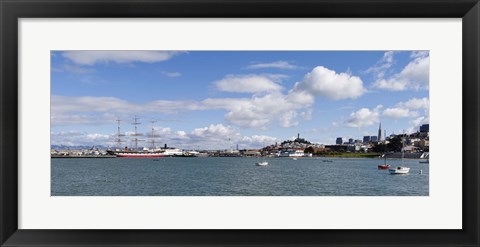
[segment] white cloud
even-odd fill
[[[401,102],[397,103],[395,107],[388,108],[383,111],[383,116],[394,118],[419,117],[419,111],[417,110],[425,110],[425,114],[428,115],[429,103],[429,101],[427,97],[423,97],[425,98],[412,98],[405,102]]]
[[[77,64],[82,65],[94,65],[97,63],[107,63],[111,62],[118,63],[127,63],[138,62],[151,63],[164,61],[168,60],[174,56],[183,53],[176,51],[63,51],[62,56]]]
[[[428,124],[429,122],[429,118],[425,116],[423,116],[416,118],[409,122],[415,127],[418,127],[423,124]]]
[[[128,101],[113,97],[93,97],[89,96],[75,97],[52,95],[51,100],[51,111],[52,119],[75,113],[105,113],[130,115],[138,114],[157,113],[174,114],[180,111],[197,110],[206,109],[206,106],[202,105],[201,102],[189,101],[177,101],[159,100],[148,102],[144,104],[136,104]]]
[[[428,110],[429,108],[429,99],[426,97],[422,98],[413,98],[405,102],[401,102],[398,104],[400,107],[404,107],[410,109],[414,109],[418,110],[423,109]]]
[[[410,111],[409,109],[401,108],[388,108],[383,111],[383,115],[387,117],[396,118],[404,118],[408,117],[417,116],[418,114],[418,113],[414,111]]]
[[[173,143],[170,145],[179,146],[185,148],[217,149],[225,149],[236,148],[236,144],[238,144],[240,148],[255,148],[262,147],[265,145],[273,144],[277,139],[273,137],[262,135],[245,136],[240,134],[239,130],[230,126],[226,126],[222,124],[211,124],[210,126],[195,129],[190,132],[182,131],[176,131],[167,136],[164,140],[166,142]]]
[[[115,137],[113,135],[94,133],[81,132],[73,131],[61,131],[59,132],[51,132],[51,145],[77,146],[92,146],[99,145],[108,146],[112,145]]]
[[[410,57],[413,58],[425,57],[429,56],[429,51],[412,51]]]
[[[368,73],[372,73],[374,74],[376,78],[383,78],[388,70],[390,69],[395,62],[394,59],[394,51],[389,51],[385,52],[382,58],[372,67],[371,67],[364,72]]]
[[[214,84],[218,90],[227,92],[250,93],[256,93],[278,91],[283,88],[277,83],[286,76],[278,75],[229,75],[222,79],[214,82]]]
[[[179,72],[172,72],[162,71],[161,73],[166,76],[169,77],[173,77],[171,78],[176,77],[180,77],[182,74]]]
[[[93,69],[85,68],[68,64],[64,64],[59,67],[52,67],[52,71],[57,72],[67,72],[77,74],[88,74],[93,73],[96,71]]]
[[[298,123],[297,119],[299,115],[305,119],[310,117],[308,113],[298,114],[297,111],[304,109],[307,113],[313,102],[313,97],[309,96],[304,98],[299,97],[295,94],[284,95],[280,93],[273,93],[261,96],[253,96],[251,100],[242,105],[233,108],[225,115],[225,119],[229,122],[238,126],[253,128],[264,128],[268,125],[272,124],[276,124],[282,127],[291,127],[297,125]]]
[[[51,120],[53,125],[109,123],[113,122],[119,116],[128,116],[150,114],[177,114],[187,111],[214,110],[226,110],[225,119],[230,123],[241,127],[256,128],[264,129],[268,125],[273,124],[285,127],[291,127],[298,124],[298,118],[307,119],[311,119],[311,110],[309,109],[313,103],[313,96],[300,92],[293,92],[286,95],[277,92],[260,96],[256,94],[250,98],[209,98],[202,101],[178,101],[158,100],[149,102],[142,104],[137,104],[113,97],[70,97],[53,95],[51,98]]]
[[[225,126],[221,124],[211,124],[211,125],[207,127],[194,129],[192,132],[192,136],[212,137],[216,139],[221,138],[228,136],[232,136],[236,134],[236,130],[229,126]]]
[[[170,142],[174,145],[181,146],[185,148],[196,148],[198,147],[202,149],[225,149],[236,148],[236,144],[238,144],[240,148],[257,148],[272,144],[277,140],[276,138],[264,135],[243,136],[238,129],[230,126],[226,126],[222,124],[211,124],[209,126],[195,129],[190,132],[180,131],[175,132],[164,141]],[[181,136],[181,139],[178,137]]]
[[[294,69],[298,68],[297,66],[289,63],[285,61],[275,61],[277,62],[265,63],[255,63],[247,66],[247,69],[262,69],[267,68],[286,69]]]
[[[345,99],[349,98],[354,99],[360,97],[366,91],[360,78],[356,76],[353,76],[347,73],[338,73],[322,66],[319,66],[314,68],[311,72],[305,75],[303,81],[297,83],[292,91],[301,91],[306,92],[315,96],[320,96],[335,100]]]
[[[380,105],[379,105],[378,106],[371,110],[367,108],[362,108],[359,110],[350,114],[350,116],[346,123],[347,126],[352,127],[362,127],[369,126],[375,124],[379,122],[380,113],[380,109],[384,106]]]
[[[93,125],[106,124],[110,124],[114,122],[116,118],[108,113],[98,114],[85,113],[81,114],[77,113],[66,113],[68,112],[61,113],[52,111],[51,116],[51,122],[52,126],[65,125]]]
[[[430,62],[428,52],[423,52],[421,53],[412,53],[413,60],[403,68],[401,72],[393,75],[389,77],[379,77],[375,83],[374,82],[374,87],[387,90],[394,91],[401,91],[409,89],[413,89],[417,90],[424,89],[428,89],[429,77],[429,68]]]

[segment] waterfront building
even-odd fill
[[[341,137],[337,137],[336,142],[337,145],[342,145],[343,143],[343,138]]]

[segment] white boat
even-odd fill
[[[408,174],[410,169],[409,167],[405,167],[401,166],[402,167],[398,167],[389,169],[390,174]]]
[[[270,164],[266,161],[262,161],[264,162],[257,162],[256,165],[259,166],[266,166]]]
[[[404,162],[404,140],[402,135],[402,166],[397,167],[395,168],[391,168],[389,169],[389,173],[393,175],[398,174],[408,174],[410,169],[411,168],[403,166]]]
[[[297,160],[297,158],[292,158],[293,160]]]

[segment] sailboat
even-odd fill
[[[384,156],[384,164],[382,165],[378,165],[378,169],[383,169],[383,170],[387,169],[391,168],[389,167],[391,166],[386,163],[387,161],[386,162],[387,158],[386,160],[386,154],[382,155]]]
[[[390,174],[394,175],[397,174],[408,174],[410,169],[409,167],[405,167],[404,164],[404,140],[402,135],[402,166],[399,166],[395,168],[390,168],[389,170]]]
[[[378,169],[385,170],[390,168],[390,165],[387,164],[387,159],[385,150],[386,142],[384,145],[384,155],[383,153],[384,160],[384,164],[382,165],[378,165]]]

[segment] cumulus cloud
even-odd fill
[[[348,98],[353,99],[357,98],[364,94],[366,90],[363,86],[363,81],[359,77],[351,75],[347,73],[338,73],[322,66],[317,66],[309,73],[305,75],[303,81],[297,83],[292,91],[300,91],[307,92],[312,95],[324,97],[335,100],[348,99]]]
[[[411,54],[412,61],[405,66],[402,71],[389,77],[379,77],[375,83],[374,82],[374,87],[387,90],[394,91],[401,91],[409,89],[419,90],[422,89],[428,89],[429,77],[429,73],[430,61],[428,52],[415,52]]]
[[[383,115],[387,117],[396,118],[404,118],[408,117],[417,116],[418,114],[418,113],[414,111],[410,111],[409,109],[401,108],[388,108],[383,111]]]
[[[230,126],[226,126],[222,124],[212,124],[202,128],[197,128],[188,133],[189,132],[184,132],[184,139],[177,145],[185,145],[185,148],[196,146],[202,149],[224,149],[235,148],[236,144],[238,144],[240,148],[257,148],[272,144],[277,141],[277,138],[264,135],[258,135],[246,136],[241,134],[238,129]],[[187,144],[185,144],[185,140],[189,140]]]
[[[159,100],[138,104],[113,97],[70,97],[53,95],[51,99],[51,120],[53,125],[65,125],[79,123],[100,123],[111,122],[115,120],[117,116],[125,116],[139,114],[177,114],[188,111],[215,110],[226,110],[225,120],[230,123],[242,127],[265,129],[270,124],[274,123],[284,127],[291,127],[298,124],[298,118],[307,119],[311,118],[311,112],[310,108],[313,103],[313,96],[299,92],[292,93],[285,95],[278,92],[263,95],[255,95],[250,98],[210,98],[200,101],[177,101]]]
[[[427,97],[423,97],[425,98],[412,98],[405,102],[401,102],[397,103],[395,107],[388,108],[383,111],[383,116],[393,118],[398,118],[417,117],[420,115],[419,110],[425,110],[425,114],[428,115],[429,103],[429,101]]]
[[[414,109],[418,110],[422,109],[427,110],[429,109],[429,99],[426,97],[422,98],[413,98],[405,102],[401,102],[398,104],[400,107],[404,107],[410,109]]]
[[[213,83],[218,90],[226,92],[251,93],[256,93],[278,91],[283,88],[276,82],[282,81],[280,80],[286,77],[282,75],[258,75],[253,74],[249,75],[229,75],[222,79]]]
[[[254,63],[250,65],[247,66],[247,69],[263,69],[267,68],[286,69],[294,69],[298,68],[297,66],[289,63],[285,61],[274,61],[276,62],[266,63]]]
[[[371,110],[367,108],[362,108],[359,110],[350,114],[350,116],[346,123],[347,126],[352,127],[362,127],[369,126],[375,124],[379,122],[380,112],[381,108],[383,107],[382,105],[378,105],[373,109]]]
[[[111,62],[116,63],[127,63],[138,62],[151,63],[165,61],[170,59],[174,56],[183,53],[176,51],[63,51],[62,56],[77,64],[82,65],[88,65],[92,66],[98,63],[107,63]]]
[[[260,135],[246,136],[241,134],[239,130],[231,126],[227,126],[222,124],[210,124],[209,126],[198,128],[196,128],[189,132],[183,130],[175,131],[171,131],[161,139],[161,143],[170,143],[169,146],[174,146],[191,149],[191,148],[210,149],[224,149],[235,148],[236,144],[238,144],[240,148],[245,148],[262,147],[265,145],[273,144],[277,140],[276,138],[264,135]]]
[[[231,123],[242,127],[259,128],[263,128],[272,123],[276,123],[282,127],[291,127],[297,125],[298,123],[297,119],[299,115],[305,119],[309,117],[307,113],[299,114],[297,111],[302,110],[307,112],[313,103],[313,98],[307,94],[307,97],[302,98],[295,94],[289,94],[285,95],[280,93],[273,93],[260,96],[253,96],[251,100],[240,106],[230,110],[225,116],[226,120]]]

